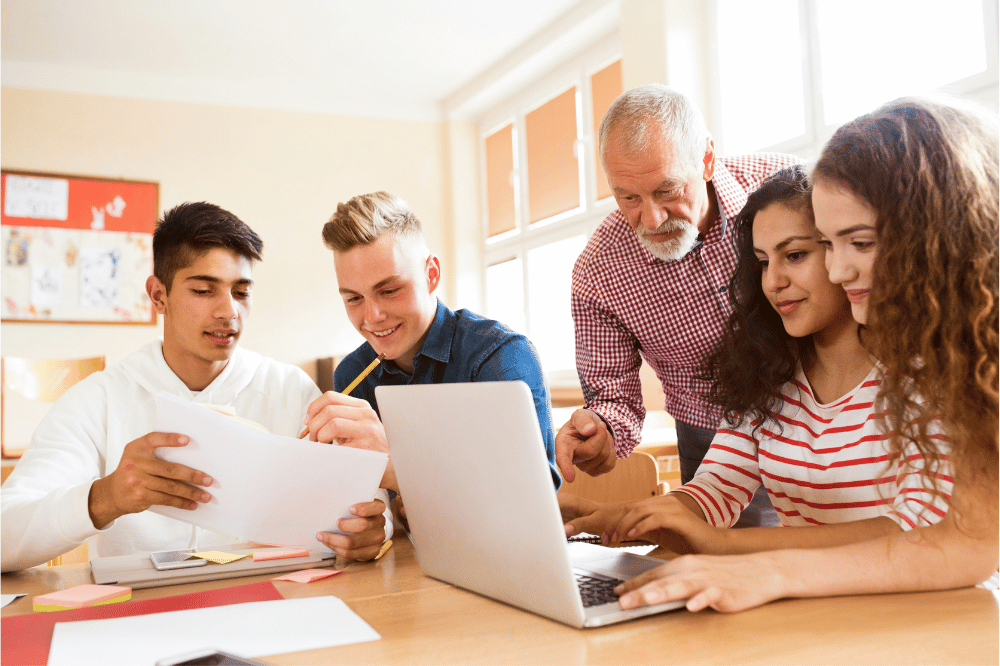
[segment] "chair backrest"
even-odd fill
[[[4,458],[17,458],[28,448],[33,431],[50,407],[67,389],[90,374],[104,369],[106,360],[104,356],[73,359],[30,359],[15,357],[5,357],[0,360],[0,449]]]
[[[576,479],[571,483],[565,481],[559,491],[560,494],[570,494],[598,502],[613,503],[639,500],[663,494],[664,488],[659,481],[658,467],[655,457],[643,452],[634,451],[626,458],[617,460],[614,468],[611,472],[595,477],[577,470]]]

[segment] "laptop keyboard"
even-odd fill
[[[601,576],[592,576],[579,573],[574,573],[583,604],[585,608],[616,602],[619,597],[612,590],[624,581],[613,578]]]

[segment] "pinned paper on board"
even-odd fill
[[[249,554],[238,555],[234,554],[226,553],[219,551],[203,551],[205,552],[193,553],[190,556],[201,558],[217,564],[226,564],[237,561],[249,556]]]
[[[53,178],[11,174],[6,177],[4,207],[4,216],[30,219],[53,220],[66,220],[68,216],[69,194],[69,181],[65,178]]]
[[[58,266],[53,266],[41,264],[33,264],[31,268],[31,304],[37,308],[50,308],[60,306],[62,299],[62,268]]]
[[[79,249],[80,305],[87,307],[118,307],[120,303],[120,266],[123,252],[118,248],[95,246],[84,246]]]
[[[271,580],[277,580],[304,583],[308,583],[334,576],[343,572],[347,568],[339,570],[323,569],[307,569],[283,575]]]

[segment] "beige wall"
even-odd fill
[[[261,235],[265,243],[264,261],[255,268],[254,312],[242,343],[245,347],[312,371],[313,358],[347,353],[362,341],[344,316],[332,270],[332,255],[321,245],[320,230],[338,202],[364,192],[386,188],[407,200],[426,227],[429,244],[451,264],[450,187],[446,177],[443,123],[378,120],[290,112],[57,93],[4,87],[0,93],[3,129],[0,150],[3,168],[156,181],[160,184],[160,211],[187,200],[206,200],[233,211]],[[2,325],[2,354],[44,358],[107,354],[110,363],[161,334],[161,326],[113,326],[6,323]],[[445,301],[452,288],[447,281],[440,293]]]

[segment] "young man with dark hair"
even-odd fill
[[[185,203],[165,213],[154,234],[154,275],[147,278],[146,291],[164,324],[163,340],[152,342],[103,372],[95,373],[71,388],[54,406],[33,435],[32,443],[2,488],[2,571],[32,567],[88,541],[91,558],[194,547],[203,548],[230,543],[236,538],[147,511],[154,504],[193,510],[211,499],[212,479],[203,472],[155,458],[155,448],[186,446],[188,437],[174,433],[151,432],[155,411],[155,396],[162,390],[201,404],[230,406],[238,416],[257,422],[273,433],[295,436],[309,404],[321,394],[303,370],[237,347],[252,308],[252,263],[260,259],[263,244],[258,235],[231,213],[209,203]],[[347,534],[320,533],[316,538],[340,554],[360,560],[374,557],[386,536],[385,503],[379,499],[352,507],[357,518],[341,520],[338,527]]]
[[[362,381],[349,397],[329,391],[310,406],[308,425],[313,438],[334,439],[346,445],[388,451],[373,388],[386,385],[522,380],[531,388],[543,441],[556,487],[560,480],[555,468],[555,451],[548,393],[536,351],[528,339],[497,322],[465,310],[451,311],[434,295],[442,274],[439,259],[429,251],[419,221],[401,198],[385,191],[357,196],[339,206],[323,229],[323,241],[333,252],[338,285],[349,319],[366,341],[338,364],[334,378],[335,391],[341,391],[382,352],[386,360]],[[382,487],[398,492],[391,460]]]

